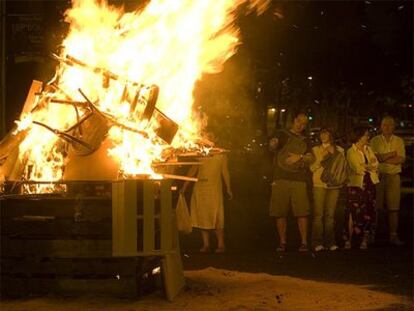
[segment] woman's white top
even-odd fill
[[[368,146],[364,146],[363,151],[359,150],[354,143],[347,151],[347,157],[348,163],[350,167],[350,172],[348,186],[358,187],[363,188],[363,179],[366,172],[369,172],[371,180],[374,184],[379,183],[378,172],[378,161],[372,149]],[[371,165],[375,169],[369,171],[364,167],[367,165]]]

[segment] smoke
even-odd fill
[[[256,88],[257,83],[254,76],[254,69],[250,61],[247,53],[243,50],[238,53],[225,64],[223,72],[213,75],[204,75],[202,79],[197,85],[195,91],[195,103],[194,107],[197,113],[207,115],[208,119],[206,131],[213,133],[217,140],[216,143],[225,148],[238,149],[242,148],[261,134],[262,119],[263,117],[260,105],[256,98],[257,89]]]

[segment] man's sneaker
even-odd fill
[[[339,249],[340,248],[336,245],[333,245],[329,247],[330,252],[331,251],[335,251]]]
[[[396,236],[395,237],[391,237],[389,242],[390,242],[391,245],[398,246],[403,246],[405,243],[402,241]]]
[[[318,246],[314,247],[314,251],[317,252],[323,251],[325,249],[323,245],[316,245]]]

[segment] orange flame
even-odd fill
[[[59,87],[52,91],[43,92],[38,99],[39,103],[47,102],[48,98],[69,98],[76,101],[85,101],[78,89],[83,91],[99,110],[110,115],[120,123],[138,131],[148,132],[146,137],[113,124],[108,132],[114,147],[107,152],[119,162],[120,171],[127,175],[146,174],[156,177],[151,167],[152,162],[165,160],[162,152],[168,147],[181,148],[196,147],[195,139],[201,136],[202,122],[192,109],[194,84],[205,73],[220,72],[226,60],[236,52],[239,42],[239,31],[234,27],[235,9],[248,0],[183,0],[179,1],[153,0],[142,11],[124,12],[122,8],[110,7],[105,1],[87,0],[73,0],[73,7],[66,12],[66,20],[70,25],[69,33],[63,42],[60,57],[72,56],[87,66],[70,65],[61,61],[53,82]],[[25,159],[25,165],[30,167],[30,172],[26,171],[26,178],[33,180],[60,180],[65,159],[62,144],[57,136],[43,127],[34,124],[20,148],[20,159]],[[143,120],[139,117],[145,107],[140,97],[135,111],[131,105],[132,99],[142,86],[158,85],[160,91],[156,107],[180,126],[170,146],[158,138],[155,133],[157,120]],[[27,120],[36,120],[62,132],[79,120],[72,106],[48,104],[34,112],[20,124],[27,127]],[[253,0],[248,4],[263,12],[269,1]],[[105,88],[103,81],[105,75],[114,77]]]

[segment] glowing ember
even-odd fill
[[[65,161],[75,145],[93,153],[100,146],[105,137],[109,137],[111,145],[106,151],[118,164],[121,177],[147,174],[154,178],[160,178],[152,169],[153,162],[165,161],[170,149],[196,150],[205,147],[198,144],[203,123],[193,111],[193,89],[196,81],[201,79],[203,73],[212,73],[220,71],[225,61],[234,54],[239,43],[238,32],[233,25],[236,8],[248,0],[195,1],[191,0],[172,1],[166,0],[153,0],[141,11],[125,13],[122,9],[111,6],[102,1],[86,0],[74,0],[72,8],[66,12],[66,20],[71,26],[58,57],[59,63],[55,77],[35,100],[35,109],[18,122],[20,132],[29,128],[26,138],[20,145],[19,158],[25,167],[23,178],[29,180],[54,181],[63,179]],[[262,11],[267,7],[267,1],[255,1],[248,2],[249,7]],[[88,123],[96,132],[86,141],[81,127]],[[149,107],[152,92],[159,89],[155,107]],[[50,186],[31,191],[50,191]],[[168,126],[167,130],[159,132],[162,126]]]

